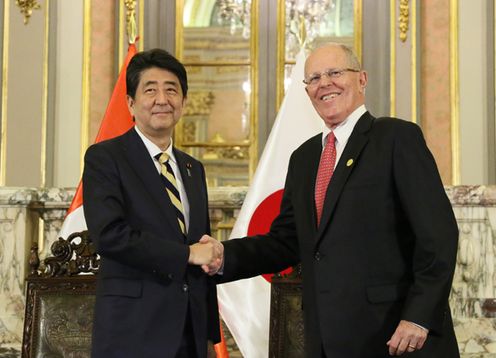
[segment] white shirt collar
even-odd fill
[[[162,153],[162,150],[154,143],[142,133],[136,125],[134,127],[136,131],[142,140],[149,153],[153,160],[156,160],[155,156]],[[170,140],[170,144],[166,150],[165,151],[169,156],[171,161],[175,163],[176,163],[176,160],[172,149],[173,147],[173,140],[171,136]]]
[[[334,132],[335,137],[337,142],[341,146],[346,144],[356,124],[362,115],[367,111],[365,105],[361,105],[354,110],[346,119],[332,130],[326,126],[324,126],[322,137],[322,146],[325,147],[325,140],[327,136],[330,132]]]

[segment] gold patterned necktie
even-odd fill
[[[163,181],[166,187],[166,190],[175,209],[176,214],[179,225],[181,230],[183,234],[186,234],[186,229],[183,206],[181,201],[177,183],[174,173],[170,165],[169,160],[169,155],[165,152],[156,156],[161,165],[161,175],[164,179]]]

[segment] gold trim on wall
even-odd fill
[[[410,31],[411,37],[410,41],[411,45],[411,121],[417,124],[417,25],[416,20],[417,22],[416,0],[411,0],[410,4],[411,6],[411,29]]]
[[[89,123],[90,101],[90,87],[91,65],[91,0],[84,0],[83,37],[83,61],[82,78],[81,123],[81,139],[80,162],[81,172],[84,165],[84,154],[88,146],[89,136]]]
[[[276,54],[277,58],[276,71],[276,108],[278,112],[284,98],[284,89],[285,67],[285,23],[286,11],[285,0],[278,0],[277,7],[277,50]]]
[[[176,0],[175,29],[175,57],[182,61],[183,53],[183,47],[184,43],[183,39],[184,27],[183,19],[184,5],[184,0]],[[183,143],[183,127],[182,122],[174,128],[174,134],[173,132],[174,140],[178,143]]]
[[[138,34],[137,34],[139,38],[138,45],[138,51],[143,51],[144,49],[144,43],[145,37],[144,39],[145,31],[144,33],[145,13],[145,7],[144,0],[139,0],[138,7],[139,7],[138,22]]]
[[[250,137],[249,168],[249,177],[251,181],[255,172],[258,161],[258,117],[259,119],[258,106],[259,87],[258,85],[259,63],[259,54],[258,50],[259,34],[259,0],[252,0],[251,7],[252,15],[251,13],[250,44],[251,66],[251,92]]]
[[[124,59],[123,49],[124,39],[125,28],[124,11],[125,6],[124,1],[119,1],[118,16],[118,68],[120,72]]]
[[[176,0],[176,15],[175,19],[176,23],[175,30],[176,31],[175,36],[175,54],[177,58],[182,60],[183,54],[183,37],[184,27],[183,20],[184,4],[184,0]]]
[[[49,30],[50,8],[50,0],[45,0],[45,10],[44,27],[45,25],[44,34],[43,72],[42,79],[43,86],[42,93],[41,125],[41,156],[40,160],[41,164],[41,173],[40,177],[41,179],[40,186],[45,188],[46,182],[46,162],[47,140],[48,103],[48,74],[49,40]]]
[[[457,0],[450,0],[450,96],[451,118],[451,132],[452,174],[452,181],[451,185],[459,185],[461,181],[460,168],[460,144],[459,121],[459,79],[458,48],[458,4]]]
[[[9,51],[9,38],[10,22],[9,24],[10,12],[9,1],[5,1],[4,4],[3,31],[3,37],[2,70],[2,98],[1,121],[0,165],[0,185],[6,185],[6,175],[7,141],[7,121],[8,87],[8,73]]]
[[[390,116],[393,117],[396,115],[396,0],[390,0]]]
[[[361,63],[363,63],[362,52],[362,25],[363,13],[362,0],[354,0],[354,45],[357,56]]]

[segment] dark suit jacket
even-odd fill
[[[358,120],[336,168],[328,188],[320,228],[316,228],[316,213],[314,201],[314,188],[322,147],[320,134],[311,138],[294,152],[290,160],[280,214],[273,223],[268,235],[225,242],[225,265],[222,280],[227,281],[280,270],[301,261],[303,278],[303,304],[307,357],[321,357],[322,347],[328,357],[343,358],[388,357],[386,342],[391,338],[401,318],[431,329],[424,349],[407,356],[452,358],[459,356],[448,304],[457,251],[458,230],[450,203],[446,196],[433,158],[426,145],[420,130],[416,125],[398,119],[386,118],[376,119],[367,112]]]
[[[119,137],[93,145],[86,152],[83,178],[84,198],[84,210],[88,228],[101,258],[100,268],[98,276],[92,347],[92,357],[174,357],[182,338],[184,325],[189,308],[194,330],[198,357],[206,357],[206,340],[219,341],[219,324],[215,283],[197,267],[188,265],[189,245],[199,240],[203,234],[210,234],[207,193],[203,165],[178,149],[174,150],[190,205],[190,223],[187,238],[182,234],[170,200],[154,164],[143,142],[135,130],[131,130]]]

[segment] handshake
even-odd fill
[[[217,240],[207,235],[203,235],[199,242],[192,245],[190,245],[190,252],[188,262],[189,264],[201,266],[204,272],[210,275],[214,275],[223,267],[224,255],[224,246]]]

